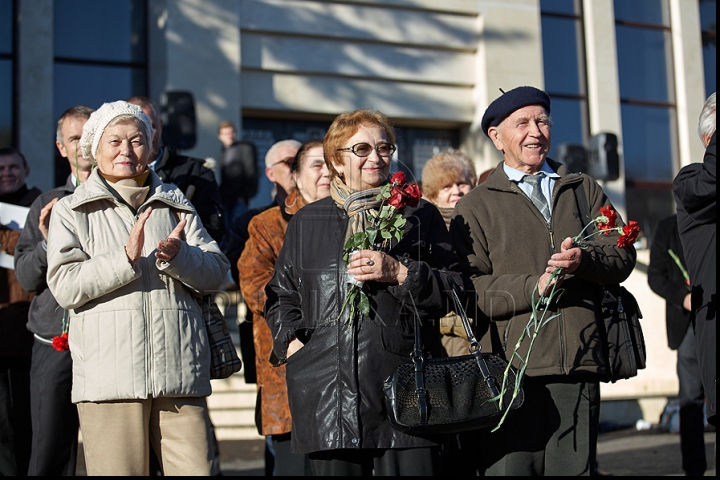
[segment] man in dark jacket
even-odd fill
[[[176,184],[194,206],[204,226],[212,238],[220,243],[225,232],[225,222],[219,188],[213,171],[205,166],[202,159],[181,155],[171,146],[161,146],[163,124],[155,105],[148,97],[135,96],[126,100],[130,103],[140,106],[145,114],[150,118],[154,131],[152,141],[152,151],[149,165],[158,175],[163,182]]]
[[[550,320],[537,334],[524,376],[524,404],[510,415],[496,433],[485,433],[482,456],[489,475],[588,475],[594,473],[600,402],[599,383],[607,372],[596,315],[603,292],[601,283],[620,283],[629,276],[635,264],[635,249],[617,247],[618,233],[592,237],[581,250],[571,241],[589,221],[579,207],[580,194],[585,196],[593,219],[600,216],[600,208],[612,206],[601,187],[588,175],[571,173],[564,166],[547,158],[551,140],[550,97],[534,87],[519,87],[502,95],[488,107],[481,122],[483,130],[505,158],[484,182],[457,203],[450,230],[458,255],[465,262],[478,294],[478,319],[490,321],[490,328],[482,341],[486,348],[504,356],[517,367],[518,359],[513,354],[522,332],[527,328],[537,293],[543,294],[552,283],[551,272],[560,267],[563,294],[548,304]],[[519,347],[519,354],[526,355],[530,339],[526,337]]]
[[[666,300],[666,328],[669,348],[677,351],[677,371],[679,383],[680,419],[680,438],[683,469],[688,476],[703,476],[706,469],[706,463],[704,443],[704,394],[698,364],[694,332],[691,323],[692,319],[690,285],[686,277],[686,264],[679,235],[676,214],[660,221],[655,232],[650,252],[650,260],[647,273],[649,285],[654,292]]]
[[[10,217],[0,218],[0,251],[3,255],[0,271],[0,323],[2,330],[0,337],[0,475],[27,475],[31,446],[30,387],[30,371],[33,337],[26,327],[32,294],[24,291],[16,279],[12,257],[20,234],[17,228],[23,225],[5,226],[13,223]],[[12,148],[1,148],[0,153],[0,203],[28,207],[42,191],[36,188],[28,189],[26,179],[30,172],[26,159],[20,152]]]
[[[673,190],[677,205],[678,227],[691,283],[691,295],[692,309],[695,315],[695,333],[699,365],[706,397],[708,422],[715,426],[716,404],[716,279],[716,96],[714,92],[706,101],[700,116],[699,133],[706,150],[702,163],[696,163],[683,167],[673,181]]]
[[[15,264],[18,281],[25,290],[35,293],[30,309],[27,325],[27,329],[34,334],[31,374],[31,405],[33,437],[29,476],[75,476],[77,454],[79,421],[76,407],[71,401],[72,373],[72,362],[69,350],[55,349],[52,341],[63,334],[65,311],[58,304],[46,284],[47,264],[47,239],[51,210],[57,200],[73,193],[77,185],[88,178],[92,169],[92,163],[84,159],[78,146],[83,126],[94,109],[84,106],[74,106],[65,111],[57,121],[56,145],[61,155],[68,160],[71,172],[64,185],[41,194],[32,204],[25,226],[16,247]]]

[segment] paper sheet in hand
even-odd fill
[[[9,228],[16,230],[23,230],[29,210],[29,208],[6,203],[0,202],[0,222]],[[14,269],[14,257],[4,252],[0,252],[0,267],[8,269]]]

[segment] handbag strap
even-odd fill
[[[451,288],[451,293],[455,306],[455,313],[460,316],[462,322],[469,340],[470,341],[469,352],[474,358],[477,364],[485,382],[491,393],[492,397],[499,397],[501,392],[500,388],[497,382],[490,372],[486,362],[481,353],[481,345],[477,340],[472,329],[470,322],[457,292],[458,287],[456,283],[449,275],[448,278]],[[422,351],[422,345],[421,328],[419,315],[415,312],[414,319],[414,326],[415,340],[412,358],[414,366],[414,370],[416,386],[416,393],[421,424],[427,424],[429,413],[427,391],[425,384],[424,371],[423,367],[424,363],[424,359]]]

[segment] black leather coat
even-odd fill
[[[281,362],[285,361],[287,346],[294,336],[306,344],[287,360],[287,381],[292,419],[292,451],[298,453],[337,449],[383,448],[407,448],[434,445],[433,441],[403,434],[387,423],[382,386],[395,366],[410,358],[414,340],[412,311],[416,309],[423,321],[425,346],[439,338],[439,329],[430,319],[440,318],[448,312],[449,272],[441,268],[455,269],[457,263],[442,216],[429,202],[421,201],[417,208],[405,208],[407,221],[404,238],[387,252],[409,267],[408,277],[400,287],[370,281],[365,287],[371,302],[371,315],[348,324],[348,309],[339,317],[348,287],[342,252],[348,217],[329,197],[303,207],[291,220],[272,280],[267,285],[266,318],[275,338],[274,352]],[[456,283],[461,284],[461,279],[453,274]]]

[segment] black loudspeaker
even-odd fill
[[[564,164],[572,173],[587,173],[588,163],[588,155],[587,151],[583,145],[567,143],[558,144],[557,151],[557,161]]]
[[[590,140],[590,150],[588,166],[588,174],[597,180],[618,180],[620,171],[618,148],[618,140],[616,134],[603,132],[592,136]]]
[[[169,91],[162,95],[161,103],[163,127],[163,144],[172,146],[179,150],[184,150],[193,148],[196,143],[196,118],[193,95],[189,92],[185,91]]]

